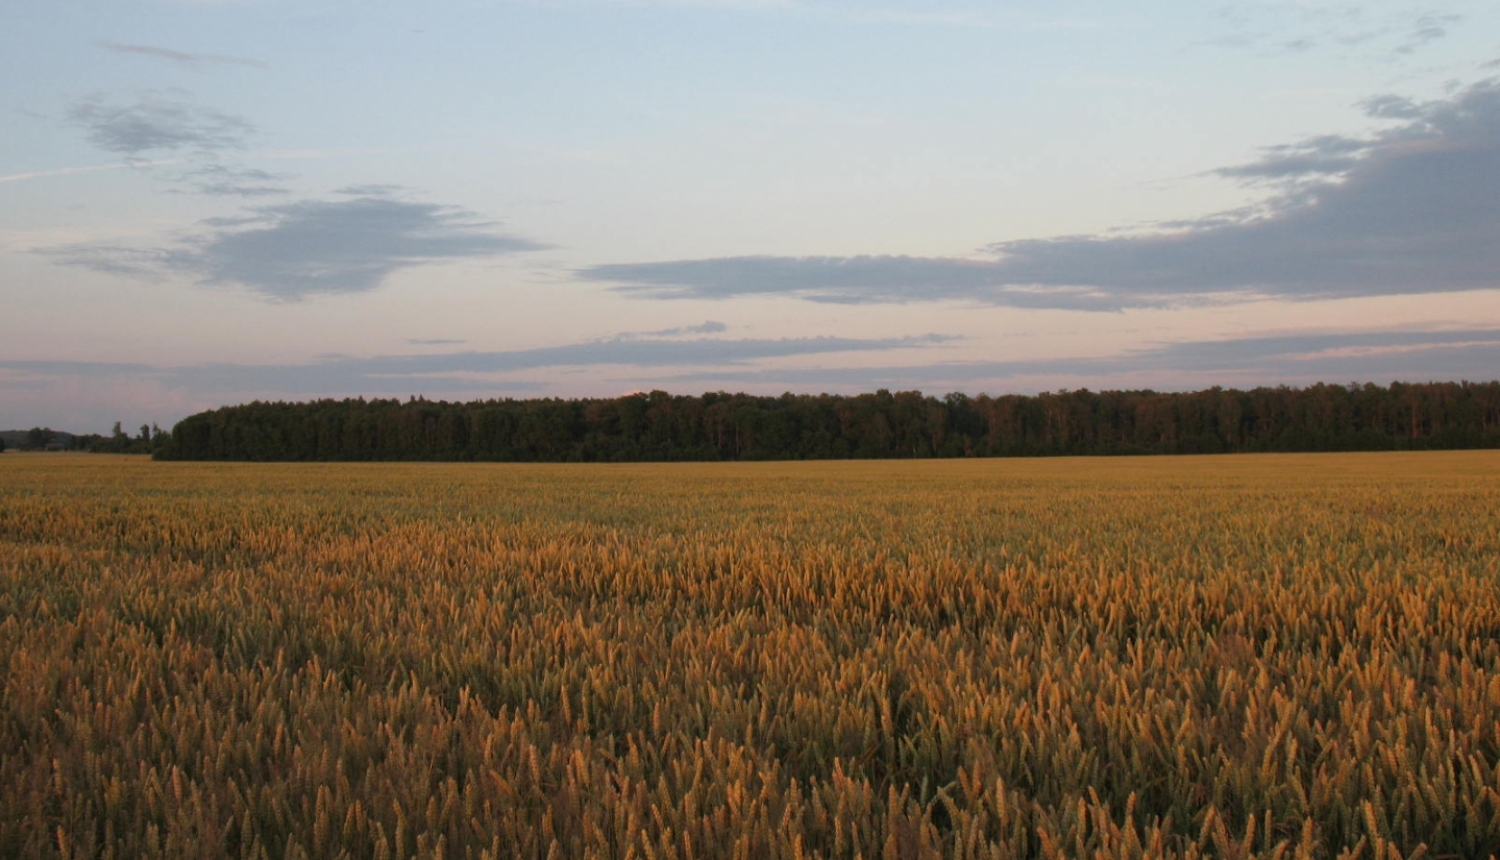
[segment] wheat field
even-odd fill
[[[1500,454],[1456,453],[699,465],[176,464],[101,455],[0,455],[0,856],[88,858],[793,858],[1496,857],[1500,840]]]

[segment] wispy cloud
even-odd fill
[[[16,182],[39,178],[105,171],[146,167],[181,163],[181,159],[169,159],[157,161],[143,162],[138,161],[67,167],[0,175],[0,183]]]
[[[1336,135],[1322,135],[1294,144],[1280,145],[1268,148],[1262,158],[1250,163],[1217,169],[1212,174],[1236,180],[1260,180],[1279,181],[1338,176],[1354,168],[1360,159],[1373,146],[1371,141]]]
[[[257,129],[247,120],[196,104],[179,93],[144,92],[125,104],[113,103],[102,95],[90,96],[74,104],[66,114],[72,124],[83,129],[88,140],[98,148],[133,158],[149,152],[175,152],[184,151],[208,154],[242,148]]]
[[[722,333],[728,330],[728,326],[721,322],[709,320],[702,323],[644,332],[632,332],[619,334],[616,339],[655,338],[681,337],[691,335],[716,334]]]
[[[338,188],[333,193],[344,196],[365,197],[380,197],[398,195],[406,190],[400,185],[384,183],[369,183],[371,184],[354,185]]]
[[[247,198],[273,196],[289,193],[287,188],[274,184],[290,178],[287,174],[273,173],[259,169],[236,167],[220,164],[210,164],[199,166],[180,174],[176,180],[187,184],[195,193],[212,196],[223,196]]]
[[[111,275],[139,278],[150,278],[161,274],[169,263],[169,254],[160,250],[139,248],[103,243],[77,243],[66,245],[37,248],[35,252],[62,264],[80,267]]]
[[[1464,20],[1462,15],[1430,11],[1414,4],[1312,3],[1293,0],[1289,2],[1261,2],[1232,4],[1217,10],[1222,33],[1205,43],[1225,47],[1248,48],[1279,53],[1302,53],[1319,50],[1332,50],[1364,56],[1374,61],[1389,62],[1414,54],[1424,47],[1447,36],[1450,28]]]
[[[250,208],[244,216],[203,222],[210,229],[171,248],[137,249],[88,244],[64,246],[43,251],[59,262],[114,274],[153,275],[172,274],[196,278],[204,284],[240,285],[274,301],[296,301],[320,294],[358,293],[376,289],[390,275],[403,269],[430,263],[482,258],[544,248],[538,242],[497,231],[497,223],[480,220],[475,214],[459,207],[373,196],[338,200],[309,200]]]
[[[475,351],[357,358],[339,357],[306,363],[270,365],[224,364],[160,367],[137,363],[100,363],[57,361],[0,361],[0,369],[34,379],[123,375],[193,392],[198,396],[232,398],[244,392],[270,392],[280,396],[436,393],[494,388],[528,390],[539,386],[535,381],[493,380],[495,374],[579,367],[605,368],[736,367],[768,359],[841,353],[861,353],[936,348],[956,339],[942,334],[910,337],[864,339],[831,337],[771,339],[607,340],[507,351]]]
[[[245,149],[250,141],[261,133],[249,120],[200,105],[182,90],[141,92],[122,98],[96,94],[74,103],[67,112],[68,123],[83,130],[86,139],[98,148],[126,156],[125,166],[149,170],[152,176],[177,186],[170,192],[246,198],[271,196],[289,193],[280,183],[291,176],[240,165],[232,154]],[[117,165],[102,165],[16,175],[23,178],[111,168]],[[166,165],[184,165],[178,170],[153,170]]]
[[[1397,54],[1411,54],[1430,43],[1446,37],[1450,26],[1459,23],[1463,20],[1463,16],[1454,14],[1427,14],[1418,18],[1406,36],[1405,40],[1394,49]]]
[[[1225,169],[1222,174],[1249,182],[1277,181],[1285,187],[1262,206],[1181,223],[1166,232],[998,242],[985,248],[991,258],[837,257],[743,257],[599,265],[578,271],[581,279],[612,283],[625,294],[658,299],[785,295],[816,301],[860,303],[965,300],[1010,307],[1103,310],[1256,296],[1300,299],[1422,293],[1500,288],[1500,163],[1500,82],[1486,81],[1447,99],[1419,104],[1389,97],[1365,102],[1373,116],[1401,119],[1400,125],[1367,138],[1323,137],[1271,150],[1261,161]]]
[[[1094,388],[1106,388],[1153,377],[1157,386],[1208,384],[1193,381],[1207,377],[1215,384],[1261,385],[1285,381],[1398,380],[1458,379],[1485,380],[1495,379],[1500,362],[1500,328],[1435,331],[1379,331],[1282,334],[1231,339],[1166,343],[1110,355],[1005,361],[954,361],[859,367],[799,367],[706,369],[662,376],[653,381],[679,385],[763,385],[866,390],[877,387],[928,387],[970,390],[978,383],[1020,379],[1065,379]]]
[[[147,45],[125,44],[107,41],[95,41],[93,45],[113,52],[165,60],[191,70],[201,72],[206,65],[236,65],[263,69],[268,67],[265,63],[254,59],[222,54],[185,52]]]

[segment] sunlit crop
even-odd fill
[[[1482,858],[1500,853],[1500,455],[1476,452],[1077,460],[683,465],[184,465],[98,455],[0,455],[0,857],[568,858],[1447,857]]]

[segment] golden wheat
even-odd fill
[[[165,464],[100,456],[0,456],[0,857],[939,858],[1074,857],[1487,857],[1500,848],[1500,459],[1489,453],[893,463],[570,466]]]

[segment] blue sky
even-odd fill
[[[1481,378],[1500,374],[1500,3],[1471,2],[1078,4],[792,0],[331,2],[327,0],[14,0],[0,29],[0,104],[0,426],[105,431],[252,399],[422,395],[447,398],[614,395],[637,389],[855,392],[881,387],[942,393]]]

